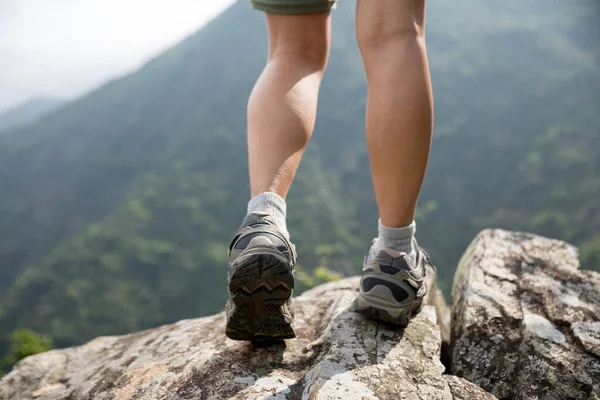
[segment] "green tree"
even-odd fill
[[[4,369],[9,369],[19,361],[29,356],[45,352],[51,350],[53,346],[51,337],[47,335],[42,335],[27,329],[17,329],[10,336],[10,352],[2,361],[0,365]]]

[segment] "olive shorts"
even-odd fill
[[[251,0],[252,8],[269,13],[280,14],[298,14],[326,12],[336,7],[336,0]]]

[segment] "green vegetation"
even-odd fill
[[[226,248],[244,213],[248,195],[245,131],[245,108],[248,94],[264,63],[266,47],[263,17],[242,0],[199,32],[153,60],[136,73],[113,81],[33,125],[7,131],[0,138],[0,354],[10,352],[10,332],[23,328],[50,335],[58,347],[80,343],[99,335],[124,333],[222,310],[226,297]],[[527,230],[579,244],[584,268],[600,269],[600,53],[600,28],[593,17],[599,12],[596,0],[430,1],[428,41],[436,101],[436,136],[418,216],[418,238],[439,268],[442,287],[447,293],[458,259],[474,235],[485,227]],[[323,87],[316,132],[289,198],[289,226],[299,254],[299,291],[320,282],[358,273],[370,239],[375,235],[377,214],[371,187],[364,136],[365,79],[353,32],[353,5],[343,2],[335,13],[332,57]]]
[[[0,377],[3,374],[2,369],[7,369],[11,367],[19,361],[29,356],[37,354],[51,350],[53,347],[52,341],[50,337],[46,335],[41,335],[26,329],[20,329],[13,332],[10,336],[10,353],[0,361]]]

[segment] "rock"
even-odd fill
[[[428,304],[405,330],[391,327],[366,318],[352,311],[358,285],[357,277],[317,287],[297,298],[295,303],[298,338],[282,344],[260,346],[228,340],[224,334],[224,314],[193,320],[188,320],[138,333],[117,337],[101,337],[79,347],[53,351],[27,358],[16,365],[13,371],[0,381],[0,399],[44,400],[55,399],[170,399],[331,399],[495,399],[491,395],[461,378],[443,375],[444,367],[440,361],[441,335],[434,306]],[[439,293],[432,289],[432,298]]]
[[[533,235],[495,230],[488,230],[481,233],[472,243],[461,260],[453,283],[452,304],[451,371],[501,398],[530,399],[600,399],[600,273],[579,270],[577,249],[565,243]]]

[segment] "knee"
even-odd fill
[[[396,47],[401,46],[403,43],[424,40],[424,28],[419,17],[412,7],[408,6],[400,12],[395,13],[374,15],[372,19],[357,24],[357,39],[359,47],[362,53],[367,55],[380,50],[385,51],[391,46]],[[404,3],[400,0],[399,3]],[[413,3],[409,1],[406,3]]]
[[[269,54],[269,61],[275,60],[280,61],[289,62],[296,67],[311,72],[323,72],[327,65],[329,53],[329,44],[326,38],[308,36],[301,38],[288,38],[285,42],[281,41],[271,48]]]
[[[421,34],[419,26],[415,23],[402,26],[392,27],[379,26],[368,28],[357,34],[358,45],[364,56],[382,50],[384,51],[391,46],[397,46],[408,41],[416,41],[424,39],[422,34]]]

